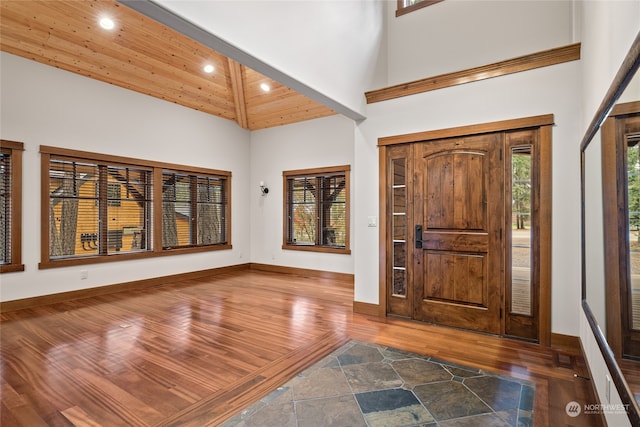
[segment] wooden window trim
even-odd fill
[[[404,15],[409,13],[438,3],[444,0],[423,0],[410,6],[404,6],[404,0],[397,0],[397,9],[395,15],[397,17]]]
[[[20,142],[5,140],[0,140],[0,148],[10,151],[11,161],[11,209],[10,213],[11,217],[11,245],[9,249],[11,254],[11,263],[0,265],[0,273],[19,272],[25,269],[24,264],[22,264],[22,238],[21,234],[22,226],[22,154],[24,150],[24,144]]]
[[[187,176],[189,180],[190,199],[189,201],[193,217],[189,219],[197,225],[190,230],[190,241],[197,241],[198,226],[197,213],[198,209],[197,192],[198,178],[211,178],[223,180],[223,193],[224,191],[223,203],[225,207],[224,214],[225,223],[230,217],[229,204],[228,202],[230,190],[229,183],[229,177],[216,174],[205,173],[201,172],[197,173],[192,172],[181,169],[163,169],[160,175],[171,174],[175,174]],[[202,244],[192,243],[185,245],[179,245],[171,247],[165,246],[161,239],[160,243],[163,251],[172,251],[182,249],[188,249],[223,246],[227,243],[222,243]],[[224,235],[227,236],[230,230],[225,225],[224,230]],[[161,198],[160,202],[161,204],[165,201]]]
[[[378,146],[382,146],[416,142],[430,140],[461,136],[462,135],[475,135],[485,133],[504,131],[535,127],[540,127],[554,124],[554,118],[553,114],[548,114],[518,119],[514,119],[450,128],[406,134],[378,138]]]
[[[283,242],[282,249],[289,250],[330,253],[343,254],[350,254],[350,193],[351,189],[350,182],[350,165],[343,165],[341,166],[325,167],[283,171]],[[346,213],[345,218],[345,248],[340,248],[318,245],[297,245],[289,244],[287,237],[289,202],[287,188],[287,179],[295,177],[328,175],[333,174],[344,174],[345,178],[345,209]]]
[[[38,269],[43,269],[110,262],[183,254],[187,254],[231,249],[231,172],[207,168],[187,166],[170,163],[145,160],[48,146],[40,146],[41,160],[41,261]],[[90,256],[79,258],[68,258],[51,260],[49,252],[49,209],[50,205],[49,182],[49,169],[52,156],[115,165],[124,165],[149,169],[152,173],[153,190],[151,203],[152,209],[152,225],[151,234],[152,246],[150,250],[141,252]],[[225,233],[227,237],[227,243],[214,245],[206,245],[171,248],[162,248],[162,184],[162,174],[163,170],[179,171],[181,173],[214,176],[225,179],[227,196]]]

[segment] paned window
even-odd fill
[[[144,251],[150,251],[150,233],[152,206],[152,169],[131,165],[111,164],[64,157],[51,157],[49,164],[49,259],[92,257],[99,255],[110,255]]]
[[[175,171],[163,171],[162,178],[162,219],[163,225],[162,246],[166,248],[222,244],[227,243],[226,228],[226,210],[227,203],[226,178],[222,176],[189,174]]]
[[[230,172],[191,167],[41,146],[43,178],[42,249],[40,268],[45,268],[210,250],[231,249],[229,229],[230,206],[227,196],[230,190]]]
[[[310,250],[330,252],[349,253],[349,166],[341,166],[327,168],[290,171],[284,171],[285,200],[284,249]]]
[[[0,140],[0,261],[0,273],[20,271],[24,270],[21,260],[21,223],[22,153],[24,149],[22,143],[4,140]]]

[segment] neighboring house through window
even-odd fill
[[[230,212],[228,198],[231,173],[227,172],[91,153],[42,146],[44,204],[42,210],[43,243],[41,268],[118,260],[189,252],[230,248],[228,219]]]
[[[350,253],[349,236],[349,196],[350,192],[349,183],[349,177],[350,165],[333,167],[287,171],[283,172],[285,193],[284,202],[284,249],[321,251],[325,252]]]

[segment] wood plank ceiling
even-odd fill
[[[0,0],[0,49],[3,51],[204,112],[237,122],[241,127],[252,130],[262,129],[337,114],[325,106],[272,80],[169,28],[113,0],[47,1]],[[110,16],[115,22],[115,28],[111,31],[100,28],[99,21],[102,16]],[[212,64],[216,69],[210,75],[203,71],[204,64]],[[260,87],[265,82],[271,89],[267,93]]]

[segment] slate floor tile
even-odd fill
[[[530,382],[502,376],[492,375],[480,370],[373,344],[350,341],[259,401],[245,409],[222,425],[226,427],[439,427],[532,427],[534,388]]]
[[[437,421],[491,412],[490,408],[468,389],[462,384],[458,382],[446,381],[447,382],[434,383],[416,386],[413,391],[418,398]]]

